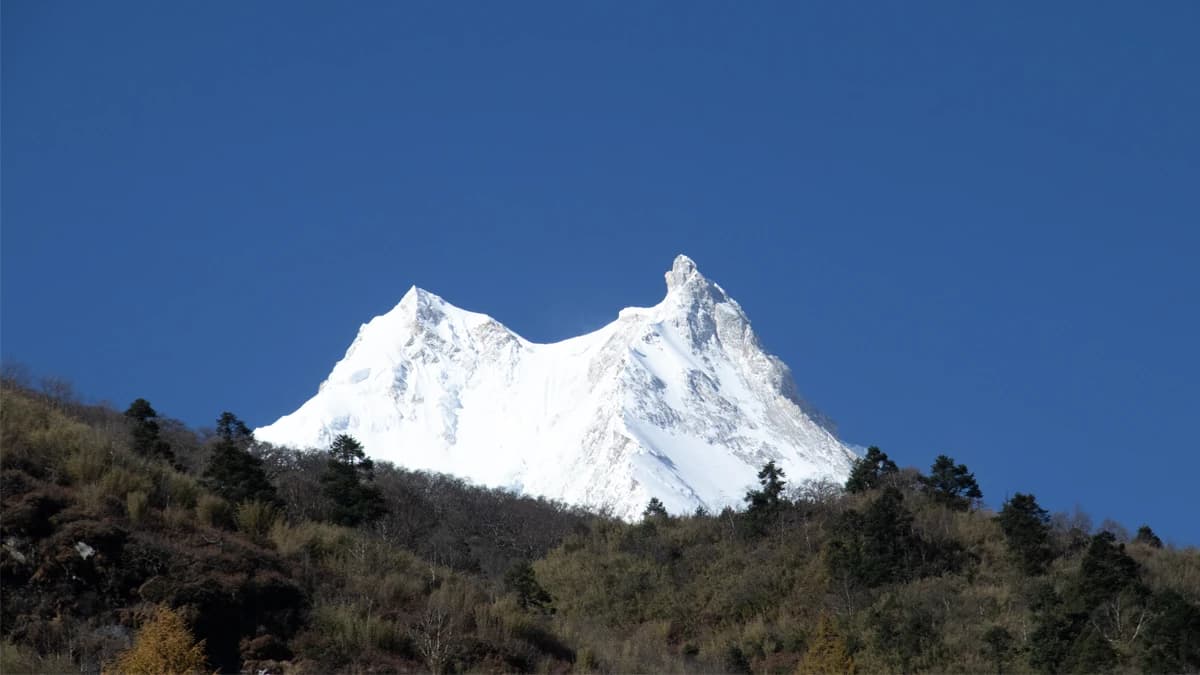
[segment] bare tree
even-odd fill
[[[444,604],[431,598],[428,607],[412,629],[415,646],[433,675],[440,675],[449,663],[453,648],[455,636],[450,614]]]

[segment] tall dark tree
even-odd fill
[[[1005,535],[1008,547],[1025,574],[1036,575],[1042,574],[1053,557],[1049,536],[1049,517],[1046,511],[1038,505],[1034,496],[1030,494],[1017,493],[1005,503],[997,519]]]
[[[1010,632],[1001,626],[992,626],[983,636],[984,647],[980,650],[995,666],[997,675],[1003,675],[1003,667],[1013,644],[1013,638]]]
[[[1143,649],[1139,660],[1143,672],[1164,673],[1200,672],[1200,607],[1189,601],[1175,590],[1165,590],[1155,595],[1152,604],[1152,617],[1146,628]]]
[[[123,415],[129,420],[132,439],[132,446],[134,451],[142,456],[158,458],[173,462],[174,456],[170,444],[160,437],[160,427],[157,421],[158,414],[147,400],[139,398],[132,402]]]
[[[376,520],[388,512],[380,489],[371,483],[374,476],[373,461],[366,457],[363,446],[351,436],[342,433],[332,442],[325,470],[320,477],[323,493],[334,503],[330,519],[335,523],[351,527]]]
[[[777,518],[784,504],[783,493],[786,485],[784,471],[772,460],[767,462],[757,475],[760,489],[748,491],[743,500],[748,504],[747,514],[758,530],[762,531],[771,525]]]
[[[1163,542],[1148,525],[1142,525],[1137,531],[1134,539],[1134,543],[1144,544],[1154,548],[1163,548]]]
[[[246,424],[231,412],[225,411],[219,417],[217,421],[217,435],[224,442],[235,445],[240,448],[245,449],[253,442],[253,434]]]
[[[253,435],[245,424],[232,413],[224,412],[218,420],[217,437],[208,465],[204,471],[203,482],[208,488],[234,503],[253,500],[274,503],[278,501],[275,489],[263,469],[261,460],[250,453],[248,449],[253,440]]]
[[[786,484],[784,471],[772,460],[767,462],[759,472],[757,476],[761,489],[749,491],[744,498],[750,510],[768,510],[776,508],[782,503],[782,495]]]
[[[643,520],[665,519],[669,516],[662,502],[656,497],[652,497],[649,501],[643,513]]]
[[[1078,586],[1074,596],[1081,605],[1081,610],[1089,610],[1127,589],[1140,587],[1140,566],[1125,552],[1125,544],[1117,543],[1115,536],[1111,532],[1103,531],[1094,536],[1080,566]]]
[[[898,467],[888,456],[877,447],[870,446],[866,456],[855,461],[845,487],[849,493],[860,493],[880,487],[885,477],[898,472]]]
[[[524,609],[544,612],[549,611],[553,600],[549,593],[538,583],[533,569],[529,562],[522,560],[514,564],[506,573],[504,579],[505,589],[516,596],[518,604]]]
[[[888,487],[864,511],[863,528],[864,576],[870,587],[891,581],[907,580],[914,568],[919,549],[919,542],[912,528],[913,517],[903,504],[903,495],[898,489]]]
[[[965,464],[955,464],[953,459],[945,455],[939,455],[931,467],[929,476],[920,478],[924,491],[936,501],[955,510],[968,510],[974,501],[982,498],[982,493],[974,477]]]
[[[870,588],[893,582],[909,580],[918,570],[923,543],[912,528],[913,517],[903,504],[903,494],[895,488],[889,486],[863,512],[847,511],[836,522],[826,555],[826,563],[832,576],[855,585]]]

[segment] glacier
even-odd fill
[[[789,367],[763,349],[741,307],[720,286],[704,277],[690,257],[679,255],[666,275],[667,295],[654,307],[622,309],[614,322],[585,335],[547,344],[531,343],[487,315],[460,309],[434,294],[413,286],[392,310],[367,322],[315,395],[294,412],[253,431],[260,441],[298,448],[326,448],[339,433],[357,437],[370,456],[408,468],[452,474],[472,482],[604,510],[624,519],[637,519],[651,497],[658,497],[671,514],[739,506],[762,465],[773,459],[793,482],[811,478],[844,481],[857,454],[837,437],[830,423],[799,397]]]

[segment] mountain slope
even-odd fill
[[[667,275],[667,296],[654,307],[622,309],[616,321],[592,333],[551,344],[530,343],[488,316],[459,309],[434,294],[413,287],[393,310],[368,322],[317,393],[298,410],[254,432],[260,440],[300,447],[324,447],[341,432],[356,436],[372,456],[408,467],[452,473],[476,482],[611,510],[620,517],[636,518],[652,495],[676,513],[738,504],[760,465],[773,458],[793,481],[811,477],[845,478],[854,455],[798,397],[789,370],[780,360],[763,351],[741,307],[718,286],[701,275],[691,259],[679,255]]]

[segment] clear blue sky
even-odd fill
[[[364,321],[389,309],[413,283],[496,317],[531,340],[549,341],[601,326],[624,306],[657,302],[671,257],[683,251],[742,303],[767,346],[792,366],[801,391],[835,419],[847,441],[880,445],[903,464],[926,467],[938,453],[949,453],[975,470],[992,506],[1014,491],[1033,491],[1045,506],[1150,525],[1175,542],[1200,543],[1195,516],[1200,325],[1200,3],[841,3],[57,2],[6,0],[3,4],[2,354],[41,373],[65,376],[89,397],[123,404],[144,395],[164,413],[204,426],[227,408],[257,426],[292,410],[312,394]]]

